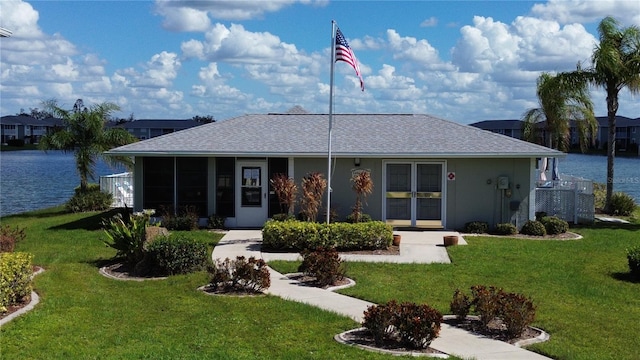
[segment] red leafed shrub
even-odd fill
[[[481,285],[477,285],[470,287],[473,295],[473,303],[475,307],[475,312],[478,313],[481,323],[486,329],[490,322],[500,315],[502,297],[504,296],[503,290],[492,286],[488,287]]]
[[[506,293],[502,299],[501,318],[503,323],[506,327],[506,331],[509,338],[515,338],[521,335],[524,330],[535,320],[535,307],[530,299],[521,294],[513,293]]]
[[[389,340],[392,339],[395,332],[395,319],[399,310],[399,305],[394,299],[385,304],[369,306],[364,313],[364,319],[362,325],[370,331],[374,338],[376,345],[381,346],[385,340]]]
[[[26,235],[24,228],[19,228],[17,225],[14,229],[7,225],[2,225],[0,228],[0,252],[13,252],[15,248],[16,243],[25,239]]]
[[[454,293],[453,298],[450,304],[450,309],[452,313],[456,316],[458,320],[462,320],[466,319],[467,315],[469,314],[472,302],[468,295],[461,292],[459,288]]]
[[[335,248],[328,248],[320,247],[313,251],[306,251],[302,253],[303,260],[298,270],[308,276],[315,277],[318,285],[322,287],[332,285],[344,278],[345,270],[341,260],[339,254]]]
[[[423,349],[429,346],[432,341],[439,335],[443,318],[441,313],[425,304],[417,304],[409,302],[405,302],[398,304],[394,299],[385,304],[370,306],[364,314],[363,327],[367,328],[372,334],[377,345],[381,345],[386,341],[397,341],[409,348],[419,349]]]
[[[264,260],[251,257],[247,259],[243,256],[239,256],[232,260],[227,258],[222,262],[219,258],[208,270],[211,284],[214,288],[228,291],[241,291],[258,292],[270,287],[270,274],[266,263]]]

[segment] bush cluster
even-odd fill
[[[172,236],[160,236],[148,244],[145,250],[144,260],[136,266],[137,273],[142,274],[167,275],[184,274],[194,272],[205,269],[208,259],[206,245],[195,240],[182,236],[170,237]]]
[[[464,227],[464,232],[467,233],[473,233],[480,234],[487,233],[489,228],[487,222],[477,221],[473,221],[471,222],[467,222]]]
[[[534,321],[536,308],[530,298],[518,293],[508,293],[499,288],[493,286],[487,287],[483,285],[475,285],[471,287],[472,296],[471,300],[458,289],[454,293],[450,306],[451,310],[458,319],[464,319],[473,306],[475,314],[477,314],[484,329],[489,330],[489,324],[496,319],[500,319],[505,327],[505,332],[508,338],[516,338]]]
[[[384,304],[371,306],[365,311],[362,326],[369,330],[373,336],[375,341],[378,346],[382,345],[386,340],[397,341],[402,343],[409,348],[420,349],[428,347],[433,340],[437,337],[440,331],[442,319],[442,314],[436,310],[425,304],[417,304],[409,302],[405,302],[398,304],[394,299]]]
[[[267,265],[264,260],[251,257],[247,259],[243,256],[239,256],[232,260],[227,258],[222,262],[219,258],[209,267],[208,272],[210,276],[210,283],[214,288],[229,291],[241,291],[258,292],[269,288],[270,284],[270,274]]]
[[[547,234],[550,235],[562,234],[567,232],[569,228],[568,223],[564,220],[554,216],[545,216],[540,219],[540,221],[544,226]]]
[[[610,202],[610,213],[614,215],[624,216],[628,216],[632,214],[635,210],[637,206],[635,202],[634,198],[627,194],[622,192],[617,192],[612,194]]]
[[[70,212],[76,213],[80,212],[97,211],[101,211],[109,209],[113,202],[113,197],[111,193],[101,192],[99,184],[89,184],[86,190],[83,190],[79,187],[75,189],[75,192],[71,199],[68,200],[65,205],[65,209]]]
[[[7,312],[7,306],[19,303],[31,294],[32,288],[32,283],[31,279],[32,273],[32,264],[33,254],[17,252],[18,253],[7,252],[5,253],[0,253],[0,313]]]
[[[628,250],[627,251],[627,255],[628,263],[631,275],[637,279],[640,279],[640,246],[637,246]]]
[[[146,234],[146,229],[149,224],[150,216],[154,213],[151,211],[146,211],[142,213],[137,213],[124,218],[120,212],[110,219],[102,222],[103,228],[106,235],[107,239],[103,241],[106,245],[116,250],[116,257],[124,259],[129,265],[134,266],[143,259]]]
[[[274,221],[285,221],[294,220],[296,219],[295,215],[286,213],[280,213],[278,214],[274,214],[271,219]]]
[[[317,285],[323,287],[332,285],[344,278],[345,272],[344,265],[341,260],[338,251],[333,248],[326,248],[320,247],[312,251],[305,251],[301,253],[303,260],[298,270],[308,276],[316,278]]]
[[[17,226],[14,229],[7,225],[2,225],[0,228],[0,252],[13,252],[17,243],[25,239],[26,235],[24,228],[21,228]]]
[[[546,229],[542,222],[535,220],[527,220],[520,231],[521,234],[535,236],[545,236],[546,234]]]
[[[226,218],[223,216],[215,214],[211,214],[207,220],[207,224],[210,229],[224,229],[225,227],[225,222]]]
[[[162,225],[169,230],[188,231],[194,230],[198,229],[199,216],[197,210],[193,207],[187,206],[176,214],[172,210],[168,209],[163,209],[161,214],[162,216]]]
[[[501,223],[496,225],[495,230],[495,234],[500,235],[513,235],[517,234],[517,228],[514,224],[508,223]]]
[[[317,223],[297,221],[275,221],[271,220],[265,224],[262,231],[263,239],[263,246],[268,249],[301,251],[315,249],[319,247],[332,248],[339,250],[385,249],[391,245],[393,238],[392,226],[380,221],[374,221],[354,224],[342,223]]]

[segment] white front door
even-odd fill
[[[237,182],[236,203],[238,204],[236,216],[238,227],[262,227],[268,216],[268,202],[267,195],[268,191],[267,174],[267,166],[265,161],[238,161],[236,178]]]
[[[393,226],[439,228],[444,227],[444,204],[443,200],[444,186],[443,169],[445,164],[441,162],[428,163],[424,162],[388,162],[385,167],[385,194],[384,215],[386,222]]]

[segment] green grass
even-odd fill
[[[18,244],[17,250],[34,253],[35,263],[47,269],[34,280],[42,301],[34,310],[0,328],[1,359],[114,358],[191,359],[201,358],[234,359],[272,358],[284,359],[389,358],[338,344],[332,338],[336,333],[359,326],[352,320],[308,306],[270,296],[256,297],[233,297],[209,296],[194,290],[208,281],[205,272],[173,277],[163,281],[125,282],[103,278],[97,268],[113,257],[116,252],[102,243],[104,236],[99,224],[109,213],[65,214],[61,207],[2,218],[2,224],[26,226],[27,240]],[[632,225],[601,225],[571,229],[584,235],[583,241],[540,241],[487,238],[468,238],[469,246],[448,247],[453,264],[412,265],[347,263],[347,275],[357,281],[356,287],[340,291],[345,294],[378,303],[393,299],[427,303],[446,313],[455,288],[467,289],[474,284],[494,285],[531,296],[538,308],[535,324],[551,333],[551,340],[529,348],[556,359],[637,359],[637,340],[640,335],[640,282],[633,282],[627,275],[626,249],[640,242],[640,208],[630,218]],[[221,235],[197,230],[188,234],[213,247]],[[281,272],[296,272],[298,263],[277,261],[269,264]]]
[[[35,309],[0,328],[0,359],[122,359],[137,358],[160,359],[272,359],[347,359],[358,358],[381,359],[388,357],[339,344],[332,339],[335,334],[359,326],[354,321],[316,308],[271,296],[249,297],[209,296],[195,289],[209,281],[205,272],[171,277],[167,280],[139,282],[117,281],[100,276],[97,268],[114,256],[115,251],[102,243],[103,234],[98,224],[108,213],[66,214],[58,208],[2,218],[2,224],[26,226],[27,239],[17,245],[17,250],[35,253],[35,264],[42,266],[47,270],[35,279],[35,288],[42,300]],[[222,236],[205,231],[195,231],[189,234],[212,246]]]
[[[378,303],[393,299],[430,304],[444,313],[449,313],[449,303],[456,287],[469,292],[469,287],[476,284],[495,285],[511,292],[519,292],[531,297],[537,306],[537,318],[534,324],[551,333],[551,341],[529,347],[530,349],[556,359],[638,359],[637,343],[640,336],[640,282],[629,279],[626,249],[640,242],[640,223],[631,225],[603,225],[571,229],[584,235],[584,240],[568,241],[542,241],[472,237],[467,239],[469,245],[447,248],[453,264],[391,264],[347,263],[347,275],[357,281],[355,287],[339,291],[344,294]],[[269,264],[283,273],[296,271],[298,263],[278,261]]]

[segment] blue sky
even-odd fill
[[[339,113],[424,113],[463,123],[492,119],[515,119],[537,104],[534,87],[539,73],[572,70],[579,61],[587,64],[597,40],[596,24],[607,15],[615,16],[623,26],[640,25],[640,5],[635,1],[597,1],[571,0],[540,2],[522,1],[333,1],[322,0],[240,1],[42,1],[1,0],[0,25],[13,31],[13,37],[0,40],[0,115],[10,115],[41,106],[42,100],[55,99],[70,108],[77,97],[89,104],[111,101],[123,108],[118,117],[183,119],[198,115],[213,115],[218,121],[248,113],[282,112],[298,104],[312,112],[327,113],[330,64],[331,19],[336,20],[359,60],[367,90],[362,94],[353,70],[345,63],[336,64],[335,111]],[[640,117],[640,99],[622,91],[619,115]],[[606,115],[606,104],[601,89],[591,89],[597,116]]]

